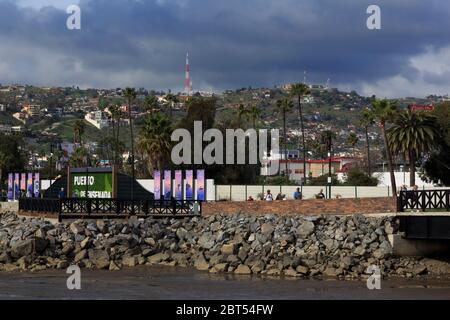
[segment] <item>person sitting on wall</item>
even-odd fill
[[[324,199],[325,197],[324,192],[323,194],[323,189],[320,189],[320,192],[316,195],[316,199]]]
[[[267,190],[267,193],[265,197],[264,198],[265,201],[273,201],[273,195],[272,195],[270,190]]]
[[[297,188],[293,195],[294,199],[296,200],[300,200],[302,199],[302,195],[300,191],[300,188]]]
[[[280,191],[277,195],[275,200],[279,201],[282,200],[283,200],[283,195]]]
[[[249,196],[247,200],[248,201],[254,201],[254,198],[251,196]]]

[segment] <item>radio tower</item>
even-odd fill
[[[186,58],[186,67],[185,84],[185,94],[186,92],[187,96],[190,96],[192,88],[192,83],[190,79],[189,70],[189,58],[188,53],[187,51]]]

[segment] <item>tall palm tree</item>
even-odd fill
[[[359,140],[357,134],[353,132],[351,132],[347,138],[347,143],[353,150],[353,157],[355,152],[355,147],[357,144]]]
[[[283,124],[283,139],[285,159],[286,166],[285,167],[285,171],[287,179],[288,181],[289,179],[288,167],[287,163],[288,159],[287,154],[287,135],[286,120],[286,116],[288,112],[292,110],[293,106],[293,102],[290,99],[286,98],[282,98],[276,101],[276,108],[277,112],[281,115]]]
[[[434,116],[430,114],[422,112],[413,112],[408,110],[399,113],[392,127],[387,130],[388,140],[393,152],[397,154],[404,154],[408,155],[410,170],[410,186],[415,186],[415,168],[416,162],[422,153],[430,151],[439,135],[439,130]]]
[[[153,113],[148,115],[147,116],[139,136],[137,143],[137,147],[140,153],[146,160],[147,167],[150,173],[153,174],[153,170],[156,169],[162,170],[170,158],[171,142],[171,130],[172,122],[165,114],[159,113]]]
[[[337,136],[335,132],[330,130],[325,130],[321,132],[321,140],[322,150],[324,157],[324,159],[326,154],[329,161],[329,173],[331,177],[331,170],[332,152],[333,140],[335,140]]]
[[[155,109],[159,109],[159,103],[157,98],[153,95],[148,95],[145,99],[144,104],[146,111],[150,113],[154,111]]]
[[[134,151],[134,141],[133,128],[131,112],[132,103],[133,101],[136,97],[136,90],[133,88],[127,87],[124,92],[124,95],[127,100],[128,113],[130,129],[131,145],[131,155],[130,159],[132,167],[132,171],[131,192],[131,198],[134,199],[134,191],[135,169],[134,156],[135,158]]]
[[[297,97],[298,116],[299,124],[301,129],[302,135],[303,158],[303,171],[304,179],[303,183],[307,182],[306,181],[306,152],[307,154],[306,146],[305,131],[304,126],[303,111],[301,101],[305,95],[310,94],[310,89],[306,84],[302,83],[297,83],[292,86],[290,92],[291,96]],[[298,141],[298,151],[300,155],[300,138]]]
[[[360,125],[364,127],[365,131],[366,148],[367,164],[367,172],[368,176],[371,176],[371,165],[370,148],[370,144],[368,131],[370,126],[374,125],[374,121],[373,116],[369,109],[365,108],[363,112],[360,121]]]
[[[118,151],[120,132],[120,126],[121,120],[123,117],[123,113],[120,108],[119,104],[115,104],[108,107],[111,114],[112,123],[113,145],[114,145],[113,152],[114,160],[114,164],[118,164],[119,155]]]
[[[169,118],[172,119],[173,109],[175,104],[179,102],[179,100],[177,96],[171,93],[168,93],[165,98],[167,102],[167,106],[169,110]]]
[[[236,112],[238,121],[238,128],[241,128],[242,124],[242,118],[250,113],[250,110],[247,108],[242,104],[240,104]]]
[[[252,121],[253,129],[256,129],[257,123],[259,120],[261,116],[261,109],[259,108],[255,105],[254,105],[250,108],[249,113],[250,114]]]
[[[73,137],[74,143],[81,143],[81,138],[85,131],[85,124],[84,120],[79,119],[74,122],[72,130],[73,130]]]
[[[377,122],[381,129],[384,141],[387,157],[390,174],[391,184],[392,190],[394,197],[397,197],[397,192],[392,157],[392,153],[386,131],[386,124],[394,121],[397,113],[397,107],[395,103],[392,103],[386,99],[381,100],[375,99],[371,102],[371,112],[373,119]]]

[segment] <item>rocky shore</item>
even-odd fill
[[[366,275],[367,268],[371,265],[379,266],[382,276],[396,276],[413,277],[423,275],[450,275],[450,263],[443,261],[426,258],[394,256],[387,236],[397,232],[397,225],[393,217],[366,217],[361,215],[345,216],[291,217],[271,215],[259,216],[241,214],[231,215],[216,215],[203,218],[130,220],[126,221],[109,220],[81,221],[54,224],[40,219],[19,217],[13,213],[0,214],[0,271],[37,271],[51,268],[64,269],[71,264],[77,264],[83,268],[118,270],[124,267],[132,267],[138,265],[161,265],[191,267],[213,273],[256,274],[275,276],[304,277],[336,277],[344,279],[356,279]]]

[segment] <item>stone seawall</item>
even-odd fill
[[[396,203],[396,199],[391,197],[384,197],[380,198],[348,198],[319,200],[319,199],[294,200],[278,201],[257,201],[235,202],[226,201],[218,202],[207,202],[202,205],[202,215],[245,213],[248,214],[257,214],[266,213],[288,215],[312,215],[329,214],[334,215],[357,214],[388,213],[393,213],[397,211]]]
[[[77,263],[80,267],[117,270],[125,266],[164,264],[162,265],[192,267],[213,273],[224,272],[239,274],[258,274],[276,276],[357,278],[364,275],[369,265],[379,266],[382,276],[397,275],[409,277],[426,274],[450,274],[449,264],[441,261],[408,257],[404,258],[393,257],[388,235],[396,233],[397,225],[394,217],[336,216],[329,215],[314,217],[269,215],[259,216],[245,214],[227,215],[213,215],[208,217],[177,220],[173,219],[114,221],[80,221],[54,224],[40,219],[19,217],[11,213],[0,215],[0,270],[6,271],[25,270],[35,271],[50,268],[62,269]]]

